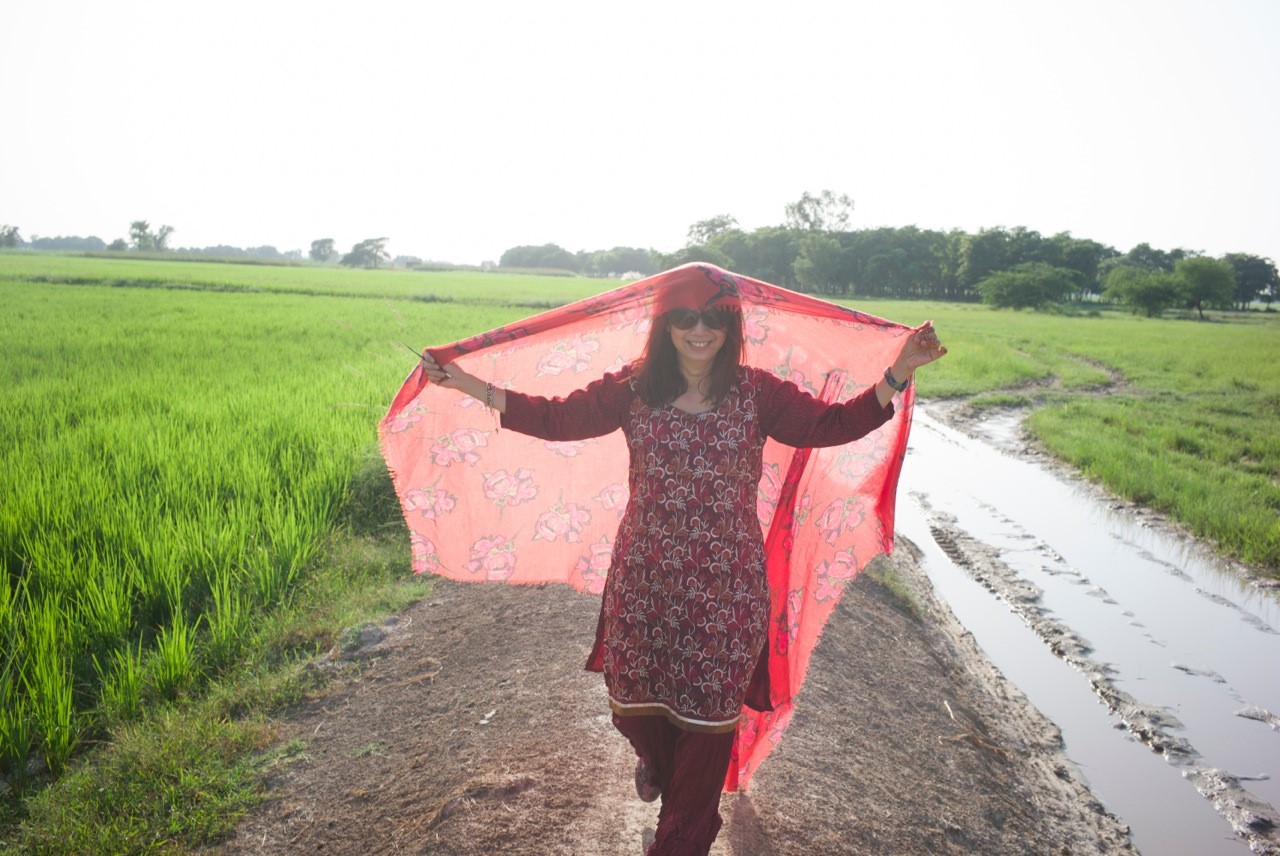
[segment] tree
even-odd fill
[[[1129,306],[1135,314],[1141,311],[1148,317],[1155,317],[1178,301],[1181,293],[1179,280],[1170,273],[1127,265],[1121,265],[1111,269],[1107,276],[1104,298]]]
[[[1105,260],[1121,255],[1114,248],[1089,239],[1078,239],[1071,236],[1069,232],[1061,232],[1048,239],[1052,257],[1045,259],[1048,263],[1077,272],[1080,276],[1079,280],[1082,293],[1101,294],[1101,267]]]
[[[311,259],[318,262],[327,262],[333,259],[336,254],[334,238],[324,238],[312,241],[309,253]]]
[[[83,237],[77,236],[58,236],[53,238],[48,237],[32,238],[31,247],[38,250],[70,250],[95,252],[106,248],[106,243],[96,236]]]
[[[106,249],[112,251],[126,251],[128,248],[128,243],[122,238],[117,238],[108,245]]]
[[[0,248],[16,248],[22,244],[22,240],[19,234],[19,228],[15,226],[5,225],[0,226]]]
[[[154,238],[150,230],[149,222],[144,220],[133,221],[130,226],[130,239],[134,249],[138,251],[149,251],[154,249]]]
[[[1233,296],[1236,306],[1241,310],[1247,309],[1250,303],[1261,298],[1268,303],[1280,296],[1280,277],[1275,264],[1271,259],[1242,253],[1231,253],[1223,257],[1223,261],[1232,267],[1234,278],[1234,291]]]
[[[131,222],[130,231],[130,236],[133,247],[136,251],[150,252],[155,251],[166,251],[168,247],[168,239],[175,229],[171,226],[165,225],[156,233],[152,232],[148,221],[140,220]]]
[[[340,262],[344,266],[353,267],[376,268],[390,258],[384,246],[389,239],[384,237],[379,238],[367,239],[354,245],[350,253],[343,256]]]
[[[523,245],[511,248],[503,253],[499,261],[500,267],[534,268],[567,270],[576,272],[578,268],[578,260],[573,254],[556,244],[549,243],[541,246]]]
[[[804,290],[828,294],[844,294],[848,292],[852,283],[848,273],[844,249],[836,238],[830,235],[816,233],[804,235],[799,241],[799,253],[794,265],[796,279]]]
[[[725,254],[712,246],[687,246],[669,254],[655,254],[660,267],[669,268],[691,263],[702,262],[715,265],[724,268],[731,268],[733,264],[731,259]]]
[[[1186,305],[1197,310],[1200,318],[1204,319],[1204,307],[1228,307],[1232,305],[1235,288],[1235,280],[1232,266],[1225,262],[1205,257],[1195,257],[1179,260],[1175,265],[1174,274],[1180,281]]]
[[[645,249],[619,246],[608,250],[601,250],[588,254],[588,258],[580,267],[580,272],[595,276],[618,275],[628,273],[638,273],[644,275],[649,275],[657,272],[657,267],[654,263],[651,250]]]
[[[737,227],[737,221],[732,215],[722,214],[704,220],[698,221],[690,226],[688,232],[688,245],[695,246],[708,244],[717,236],[729,230]]]
[[[974,288],[978,282],[998,271],[1010,268],[1009,249],[1009,235],[1003,227],[996,227],[982,230],[975,235],[966,235],[961,239],[958,276],[961,286],[965,288]]]
[[[796,288],[793,266],[798,254],[798,232],[783,227],[773,226],[760,228],[748,233],[738,229],[729,229],[716,235],[706,247],[729,258],[728,267],[740,273],[786,287]]]
[[[1030,308],[1037,309],[1066,300],[1076,288],[1076,272],[1042,263],[1020,264],[1009,270],[997,272],[979,282],[976,287],[981,294],[984,303],[999,308]]]
[[[1169,251],[1165,251],[1153,248],[1145,242],[1134,246],[1123,258],[1123,264],[1159,271],[1172,272],[1177,261],[1193,255],[1188,251],[1179,247]]]
[[[941,297],[944,289],[944,261],[947,255],[948,237],[945,233],[921,229],[912,225],[903,227],[886,227],[840,234],[839,238],[845,249],[847,277],[859,295],[907,298],[918,297]]]
[[[824,190],[817,196],[804,192],[799,200],[785,206],[787,228],[803,231],[842,231],[847,228],[854,206],[854,200],[849,196],[842,194],[838,196],[829,190]]]

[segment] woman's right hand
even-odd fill
[[[468,381],[478,382],[474,377],[463,371],[453,363],[441,367],[430,353],[424,351],[421,358],[420,365],[426,374],[431,383],[446,388],[462,390]]]

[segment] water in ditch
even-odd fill
[[[899,493],[897,530],[925,551],[925,567],[936,590],[996,664],[1063,733],[1067,753],[1081,769],[1098,798],[1130,827],[1135,845],[1145,854],[1248,854],[1251,848],[1230,826],[1253,808],[1280,808],[1280,732],[1272,715],[1280,712],[1280,598],[1245,581],[1193,543],[1142,523],[1137,516],[1114,510],[1096,493],[1032,460],[1001,450],[1000,445],[951,430],[918,407]],[[1017,577],[1034,584],[1042,593],[1034,608],[1042,623],[1069,629],[1086,643],[1087,658],[1096,669],[1082,670],[1054,655],[1046,638],[1006,599],[979,584],[935,538],[941,525],[990,546]],[[1087,672],[1152,713],[1159,735],[1144,742],[1095,692]],[[1229,773],[1226,803],[1244,804],[1244,813],[1215,803],[1198,792],[1222,779],[1215,770]],[[1006,418],[979,426],[990,440],[1010,439],[1017,431],[1016,419]],[[1276,831],[1262,834],[1262,852],[1270,852]],[[1151,749],[1151,742],[1179,750],[1163,755]]]

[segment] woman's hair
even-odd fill
[[[688,384],[679,368],[678,355],[671,338],[669,316],[665,313],[653,320],[643,354],[636,364],[635,374],[637,394],[650,407],[664,407],[688,390]],[[736,382],[737,370],[741,362],[743,338],[743,317],[739,306],[717,308],[726,314],[725,339],[713,362],[705,397],[714,405],[719,405]]]

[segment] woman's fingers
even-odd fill
[[[941,344],[932,321],[927,321],[912,330],[911,343],[923,359],[920,360],[919,365],[923,365],[939,358],[947,353],[947,349]]]
[[[430,381],[438,384],[453,378],[447,368],[441,367],[429,353],[423,353],[421,360],[421,366],[426,373]]]

